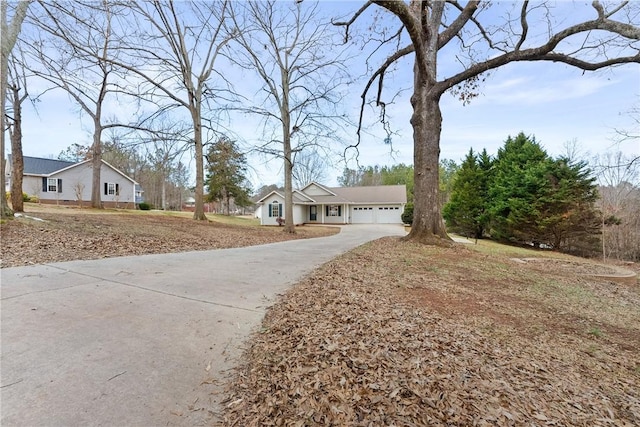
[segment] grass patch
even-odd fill
[[[588,331],[588,334],[597,338],[599,338],[603,337],[604,334],[600,328],[596,327],[592,328]]]
[[[490,240],[486,239],[479,239],[477,243],[472,245],[465,245],[471,249],[487,255],[512,257],[527,258],[539,257],[560,258],[570,257],[570,256],[559,253],[546,250],[540,250],[532,248],[528,248],[519,246],[508,245]]]
[[[260,226],[260,220],[256,218],[248,216],[231,216],[216,214],[207,214],[207,217],[214,221],[225,224],[228,224],[240,226],[249,226],[256,227]]]

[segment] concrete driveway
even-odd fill
[[[216,419],[223,381],[230,373],[246,339],[259,325],[267,307],[273,303],[277,295],[322,263],[367,241],[388,235],[405,235],[403,226],[348,225],[335,236],[234,249],[114,258],[1,269],[1,292],[0,425],[5,426],[130,426],[205,425]]]

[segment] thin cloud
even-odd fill
[[[490,85],[482,92],[486,94],[478,99],[478,103],[487,103],[507,105],[514,104],[530,106],[577,99],[596,94],[615,84],[615,81],[591,77],[568,78],[560,80],[556,80],[542,84],[533,76],[506,80],[498,84]]]

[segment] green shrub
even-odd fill
[[[142,202],[138,204],[140,210],[145,210],[147,211],[151,209],[151,205],[145,202]]]
[[[27,193],[23,192],[22,195],[23,202],[30,202],[31,200],[31,198]]]
[[[401,216],[403,223],[408,225],[412,225],[413,219],[413,212],[414,208],[413,203],[407,203],[405,206],[404,211]]]

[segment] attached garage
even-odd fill
[[[402,210],[403,210],[401,205],[389,206],[381,206],[352,206],[350,222],[353,224],[372,224],[376,223],[381,224],[398,224],[402,222],[401,218]]]
[[[402,223],[401,216],[402,212],[399,206],[378,206],[376,214],[375,223],[393,224]]]
[[[351,223],[356,224],[366,224],[374,222],[374,206],[353,206],[351,214]]]

